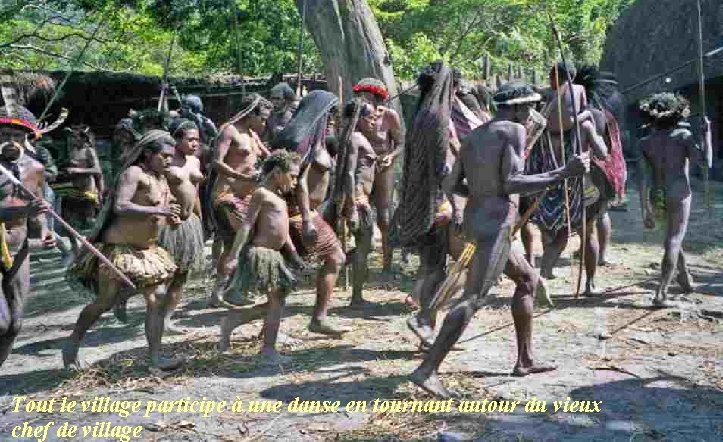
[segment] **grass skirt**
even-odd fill
[[[160,232],[158,242],[159,246],[169,252],[173,258],[179,271],[184,272],[193,271],[191,272],[203,271],[205,262],[205,246],[203,226],[200,218],[193,212],[189,218],[179,225],[165,225]]]
[[[95,245],[101,253],[105,256],[140,289],[165,283],[172,279],[176,270],[176,266],[170,254],[162,248],[157,246],[141,249],[126,245],[104,244]],[[90,292],[97,295],[100,276],[104,276],[103,280],[111,279],[118,280],[117,276],[93,254],[84,249],[67,270],[66,277],[72,288]]]
[[[237,268],[232,279],[229,284],[225,300],[232,304],[243,304],[247,302],[250,294],[258,294],[272,290],[291,291],[297,282],[296,278],[286,264],[282,255],[279,251],[262,247],[248,247],[242,251],[239,257]]]
[[[312,223],[316,230],[316,240],[311,244],[304,244],[302,237],[303,228],[301,215],[297,215],[290,218],[290,235],[293,243],[300,255],[312,261],[323,261],[328,257],[337,252],[341,247],[340,243],[333,229],[318,212],[312,212]]]

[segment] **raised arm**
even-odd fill
[[[589,157],[585,154],[580,157],[575,157],[569,160],[567,165],[549,172],[533,175],[524,175],[524,164],[523,153],[525,148],[526,134],[525,128],[519,125],[505,144],[502,155],[501,168],[503,183],[503,189],[506,194],[529,194],[542,192],[549,186],[567,178],[585,173],[589,168]]]

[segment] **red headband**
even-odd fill
[[[40,138],[41,135],[40,130],[36,125],[29,121],[23,119],[15,118],[4,117],[0,117],[0,125],[6,125],[19,126],[33,133],[36,138]]]
[[[353,92],[368,92],[380,97],[381,99],[386,100],[388,97],[388,92],[386,88],[382,86],[371,85],[367,84],[367,85],[358,84],[353,87]]]

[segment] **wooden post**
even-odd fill
[[[489,81],[490,79],[491,72],[490,71],[491,67],[489,55],[485,54],[483,61],[483,78],[485,81]]]
[[[532,70],[532,83],[533,85],[537,85],[538,81],[537,71],[535,67],[533,67]]]
[[[518,64],[517,69],[517,78],[521,80],[523,79],[523,69],[521,64]]]
[[[508,82],[512,80],[513,72],[513,67],[511,62],[508,62],[507,79]]]

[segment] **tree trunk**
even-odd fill
[[[325,72],[329,91],[335,93],[342,89],[345,102],[351,98],[352,86],[362,78],[371,77],[379,79],[385,83],[391,97],[397,96],[398,90],[391,63],[382,35],[372,11],[365,0],[296,0],[299,11],[303,11],[304,2],[307,2],[306,26],[312,36],[324,62]],[[402,114],[400,101],[396,99],[387,105]],[[343,82],[340,88],[339,79]]]

